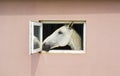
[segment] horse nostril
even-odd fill
[[[42,50],[49,51],[51,47],[51,46],[45,43],[44,43],[42,47]]]

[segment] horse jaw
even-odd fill
[[[67,45],[68,45],[68,43],[70,39],[70,36],[68,40],[68,38],[65,40],[56,41],[51,39],[51,36],[48,37],[48,39],[47,37],[43,43],[43,50],[50,51],[48,50],[53,49],[59,47],[63,47]]]

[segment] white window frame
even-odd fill
[[[38,49],[34,49],[34,41],[33,43],[34,39],[34,26],[40,26],[40,36],[39,34],[40,38],[39,36],[40,44],[43,44],[42,43],[42,23],[33,21],[30,21],[29,24],[29,54],[32,54],[40,52],[42,48],[42,45],[40,45],[40,48]]]
[[[35,22],[37,21],[30,21],[29,26],[30,24],[30,41],[28,42],[30,42],[29,46],[30,44],[29,48],[30,48],[29,54],[39,53],[38,52],[38,51],[33,49],[33,38],[34,32],[33,28],[35,25],[40,26],[40,33],[41,31],[40,37],[41,35],[40,39],[40,43],[42,44],[43,38],[42,39],[43,35],[43,27],[42,27],[44,23],[48,24],[46,23],[50,24],[48,23],[55,23],[53,24],[58,23],[69,23],[73,21],[75,23],[82,23],[84,27],[83,31],[84,29],[83,33],[84,31],[83,36],[84,40],[83,38],[83,45],[84,43],[83,47],[84,45],[83,50],[76,50],[72,51],[68,50],[61,51],[63,50],[51,50],[48,52],[47,53],[65,53],[78,54],[86,53],[86,35],[87,37],[86,32],[86,21],[84,20],[38,20],[40,21]],[[43,52],[42,49],[42,45],[41,46],[40,45],[41,49],[40,51],[43,53],[45,53],[47,52]],[[49,26],[48,27],[49,29]]]

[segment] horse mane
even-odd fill
[[[72,27],[73,32],[69,43],[68,45],[74,50],[80,50],[81,48],[81,37]]]

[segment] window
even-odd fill
[[[40,20],[42,21],[34,22],[30,22],[30,54],[32,54],[40,52],[55,53],[85,53],[86,49],[86,21],[78,20],[70,20],[72,21],[68,20]]]

